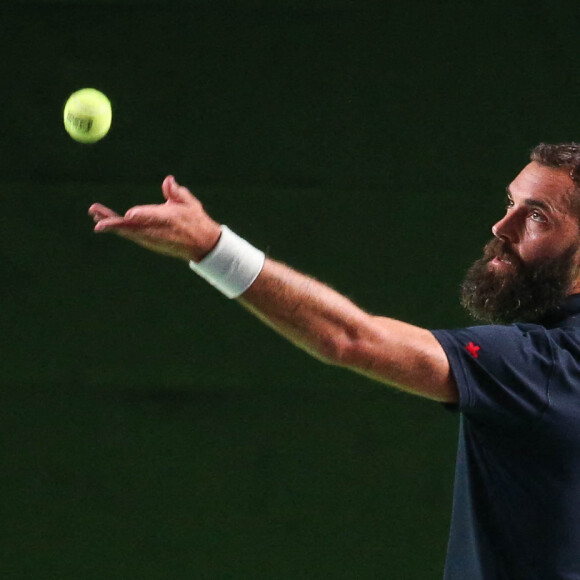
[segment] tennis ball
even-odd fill
[[[112,118],[111,102],[102,92],[92,88],[85,88],[71,94],[64,107],[64,125],[66,130],[73,139],[82,143],[93,143],[103,138],[110,129]]]

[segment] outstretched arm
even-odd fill
[[[348,368],[379,381],[434,400],[449,402],[457,402],[457,389],[444,350],[430,331],[392,319],[370,315],[333,289],[274,260],[266,259],[259,276],[238,300],[243,306],[294,344],[322,361]],[[189,261],[200,262],[215,246],[221,235],[220,225],[209,217],[198,200],[170,176],[163,181],[162,189],[166,202],[160,205],[138,206],[131,209],[122,217],[100,204],[94,204],[89,211],[96,223],[94,231],[115,233],[154,251]]]
[[[258,278],[240,298],[241,303],[263,321],[298,346],[324,362],[345,367],[376,380],[431,399],[446,402],[457,402],[457,389],[444,350],[430,331],[393,319],[368,314],[342,295],[325,285],[273,260],[267,260]]]

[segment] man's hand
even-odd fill
[[[205,212],[201,203],[188,189],[178,184],[172,175],[163,180],[162,191],[166,200],[164,204],[136,206],[128,210],[124,216],[120,216],[110,209],[98,203],[93,204],[88,211],[96,223],[94,230],[97,233],[114,233],[155,252],[189,261],[199,262],[210,252],[217,243],[221,233],[220,226]]]

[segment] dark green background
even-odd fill
[[[0,394],[0,577],[8,579],[365,579],[428,580],[441,578],[449,523],[457,418],[436,404],[406,395],[309,359],[196,278],[183,264],[154,255],[114,238],[94,236],[86,210],[96,200],[122,211],[135,204],[161,202],[160,183],[169,172],[200,195],[211,214],[271,254],[335,286],[367,309],[430,328],[469,324],[457,303],[457,287],[467,266],[478,254],[502,208],[504,188],[526,162],[528,151],[539,141],[568,141],[579,137],[578,8],[540,2],[359,2],[344,0],[158,2],[5,2],[0,9],[0,216],[2,383]],[[90,85],[107,93],[114,104],[113,130],[102,142],[87,147],[73,142],[62,128],[62,108],[69,93]]]

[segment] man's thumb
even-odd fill
[[[167,201],[173,201],[179,203],[184,203],[191,200],[192,195],[186,188],[178,184],[173,176],[169,175],[164,180],[162,184],[162,191],[164,196]]]

